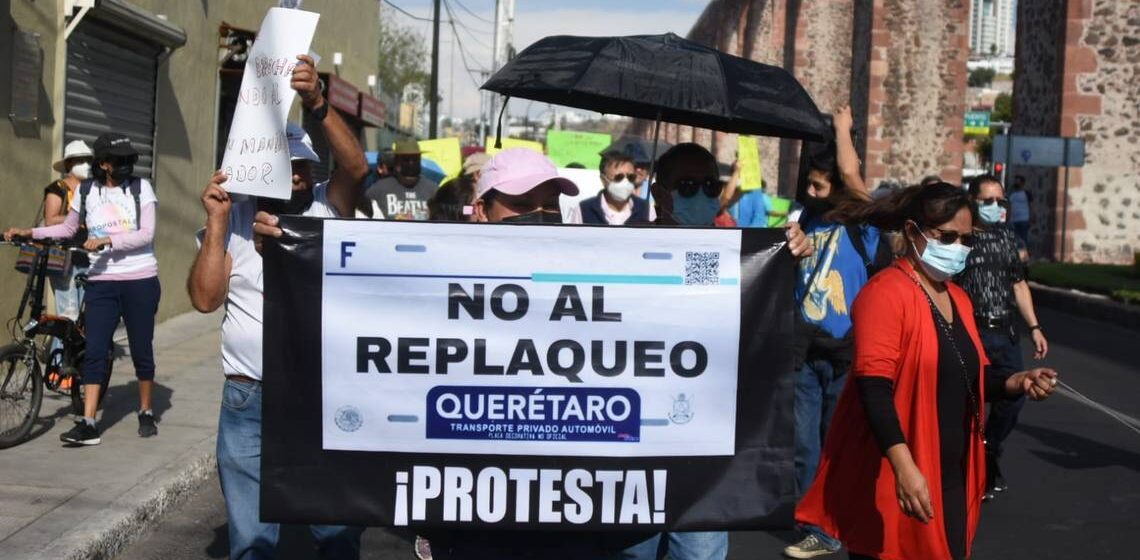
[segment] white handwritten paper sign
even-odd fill
[[[288,200],[291,193],[291,171],[289,146],[286,134],[286,120],[296,93],[290,86],[292,72],[298,63],[297,54],[308,52],[320,14],[291,9],[270,8],[263,21],[246,63],[240,91],[223,157],[222,168],[229,178],[225,185],[228,192]]]

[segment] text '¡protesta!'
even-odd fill
[[[667,470],[611,470],[511,468],[485,467],[476,471],[465,467],[451,466],[418,466],[395,472],[394,525],[401,526],[424,521],[539,524],[661,525],[666,523],[666,503]]]

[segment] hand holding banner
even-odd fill
[[[225,185],[227,192],[288,200],[292,188],[289,146],[286,134],[286,120],[296,93],[290,86],[293,71],[298,63],[297,55],[308,52],[319,18],[319,14],[292,9],[270,8],[263,21],[246,63],[241,86],[223,157],[222,169],[229,178]]]

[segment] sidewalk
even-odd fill
[[[101,412],[102,445],[83,448],[64,448],[58,438],[72,423],[66,396],[46,392],[39,420],[31,440],[0,453],[0,559],[113,557],[115,553],[214,471],[214,451],[221,384],[219,341],[220,313],[205,315],[191,313],[172,318],[158,326],[154,336],[157,370],[153,409],[159,420],[159,436],[147,439],[137,437],[137,388],[129,356],[116,360],[111,384]]]

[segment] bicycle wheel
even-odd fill
[[[75,373],[70,392],[72,411],[75,416],[83,416],[85,411],[84,402],[84,385],[81,373],[81,367],[84,359],[84,355],[81,351],[78,356],[75,363],[71,365],[74,369]],[[114,359],[114,343],[111,343],[111,349],[108,351],[106,373],[101,384],[101,388],[97,406],[98,410],[106,395],[113,367]]]
[[[42,404],[43,388],[39,365],[34,355],[30,355],[27,347],[21,344],[11,344],[0,349],[0,448],[7,448],[22,442],[27,438],[38,416]]]

